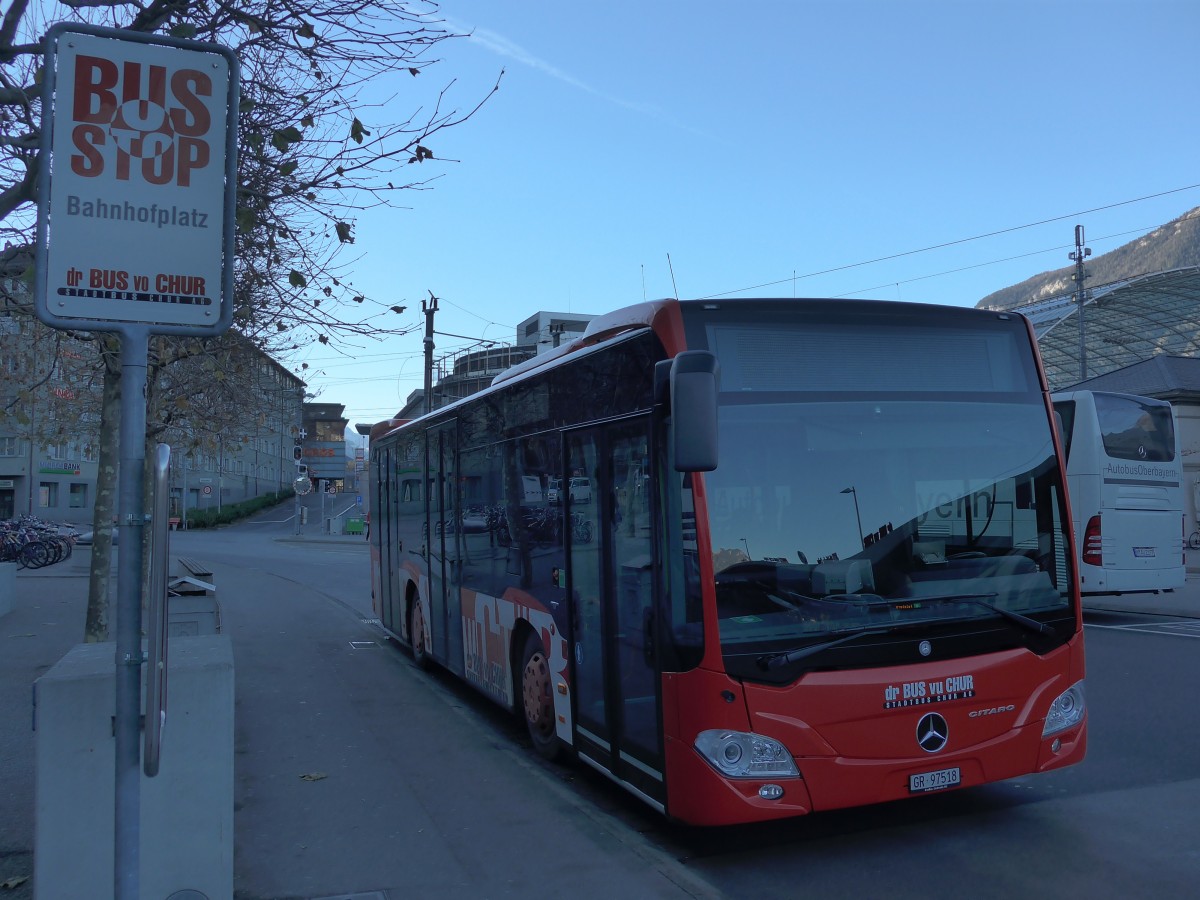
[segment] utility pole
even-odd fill
[[[425,361],[424,376],[424,413],[432,412],[432,377],[434,342],[433,338],[434,330],[434,315],[438,309],[438,299],[429,290],[429,301],[422,300],[422,309],[426,317],[426,332],[424,340]]]
[[[1084,305],[1086,297],[1084,282],[1089,275],[1085,273],[1084,264],[1084,259],[1091,254],[1091,249],[1084,246],[1084,225],[1076,225],[1075,230],[1075,238],[1076,250],[1069,254],[1069,258],[1076,263],[1076,271],[1072,278],[1076,283],[1076,293],[1078,308],[1080,377],[1081,382],[1087,379],[1087,369],[1084,316]]]
[[[552,341],[552,345],[555,349],[560,346],[561,337],[565,330],[565,323],[561,322],[553,322],[548,326]]]
[[[850,494],[853,498],[856,516],[856,521],[861,544],[864,550],[866,546],[865,537],[863,533],[856,488],[853,485],[840,491],[841,494]]]

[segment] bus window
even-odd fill
[[[1067,400],[1061,401],[1056,400],[1052,405],[1061,422],[1061,430],[1060,434],[1063,444],[1064,456],[1069,461],[1071,454],[1071,450],[1075,421],[1075,402]]]
[[[1142,404],[1134,397],[1114,394],[1094,393],[1096,411],[1105,452],[1111,457],[1119,459],[1157,461],[1162,462],[1174,460],[1175,438],[1170,406]]]

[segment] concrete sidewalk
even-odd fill
[[[308,586],[299,562],[286,573],[205,559],[214,569],[225,632],[232,637],[235,657],[235,894],[236,900],[433,897],[455,900],[545,895],[601,900],[616,896],[671,899],[719,897],[705,881],[628,828],[574,795],[520,745],[495,732],[509,727],[507,719],[486,703],[477,709],[445,679],[417,672],[406,654],[387,644],[380,630],[340,600]],[[33,896],[35,734],[32,730],[31,685],[79,641],[85,616],[88,551],[48,569],[18,572],[14,610],[0,619],[0,886],[4,900],[30,900]],[[342,539],[307,537],[302,552],[310,558],[342,552]],[[98,885],[96,898],[110,894],[110,885]],[[261,546],[286,542],[262,535]],[[169,724],[162,753],[170,753]]]

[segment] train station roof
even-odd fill
[[[1088,289],[1083,309],[1083,326],[1081,335],[1078,302],[1074,294],[1047,299],[1012,309],[1030,318],[1035,330],[1051,390],[1061,390],[1087,379],[1118,370],[1161,354],[1200,358],[1200,265],[1148,274]],[[1086,376],[1080,373],[1081,344],[1086,358]]]

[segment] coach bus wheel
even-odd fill
[[[429,656],[425,643],[425,633],[423,609],[422,601],[419,596],[413,599],[410,610],[409,633],[413,659],[416,666],[420,669],[427,669],[429,665]]]
[[[534,748],[543,758],[553,761],[559,757],[560,745],[556,733],[552,693],[550,666],[541,641],[536,634],[531,632],[526,638],[521,669],[521,691],[525,721]]]

